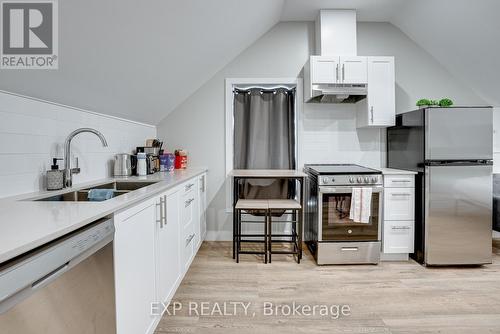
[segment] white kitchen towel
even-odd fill
[[[361,219],[361,214],[362,188],[352,188],[352,192],[350,210],[349,218],[355,222],[359,222]]]
[[[368,188],[362,188],[361,199],[361,207],[360,222],[366,224],[370,223],[371,208],[372,192],[372,188],[366,187]]]
[[[350,210],[350,214],[349,218],[357,223],[363,223],[368,224],[370,221],[371,210],[372,188],[352,188],[351,205]]]

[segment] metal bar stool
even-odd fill
[[[237,202],[235,207],[237,220],[236,223],[236,262],[239,263],[239,254],[259,254],[264,255],[264,263],[267,263],[268,249],[267,250],[268,244],[267,240],[268,230],[267,220],[268,214],[268,204],[267,200],[251,199],[239,199]],[[242,234],[242,223],[257,224],[263,224],[264,228],[264,234]],[[264,251],[259,251],[241,250],[241,244],[246,242],[251,243],[264,243]],[[243,220],[241,215],[245,214],[252,215],[252,213],[262,213],[264,218],[263,221],[257,220]],[[245,239],[248,238],[258,238],[262,238],[262,240],[252,239]]]
[[[292,199],[273,199],[268,201],[268,223],[269,225],[267,229],[268,233],[267,239],[268,241],[269,259],[269,263],[271,263],[272,254],[292,254],[297,256],[297,263],[300,263],[302,256],[302,224],[303,226],[302,217],[302,207],[300,203]],[[292,217],[291,220],[279,221],[279,223],[292,223],[292,234],[273,234],[272,229],[273,220],[272,222],[273,212],[289,213]],[[289,251],[273,251],[272,246],[272,242],[279,243],[290,243],[293,245],[293,249]],[[285,238],[289,238],[289,240],[273,240],[273,237]]]

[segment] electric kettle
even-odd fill
[[[129,154],[125,153],[115,154],[114,165],[114,176],[131,176],[132,174],[133,169],[132,156]]]

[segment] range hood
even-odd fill
[[[364,79],[354,80],[344,80],[345,71],[349,71],[351,63],[344,62],[344,59],[357,57],[357,31],[356,10],[320,10],[316,23],[316,52],[320,56],[312,56],[306,70],[304,71],[305,83],[305,89],[309,90],[305,95],[308,97],[306,102],[325,103],[355,103],[367,97],[367,91],[366,66]],[[329,74],[332,80],[325,79]],[[321,76],[321,80],[317,79]]]
[[[312,96],[309,102],[324,103],[355,103],[367,97],[367,84],[324,84],[322,85],[313,85],[312,90]]]

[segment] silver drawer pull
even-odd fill
[[[409,193],[393,193],[390,195],[395,196],[411,196],[411,194]]]
[[[358,247],[342,247],[341,250],[344,251],[357,251],[359,250]]]
[[[410,230],[410,227],[408,226],[392,226],[391,229],[394,230]]]
[[[189,245],[189,244],[192,240],[194,238],[195,234],[194,233],[190,235],[189,235],[187,239],[186,240],[186,246]]]
[[[188,207],[194,200],[194,198],[192,198],[190,199],[185,201],[185,207]]]
[[[194,185],[194,183],[192,183],[187,185],[186,184],[185,189],[186,191],[190,190]]]
[[[412,181],[408,180],[392,180],[392,182],[397,183],[408,183]]]

